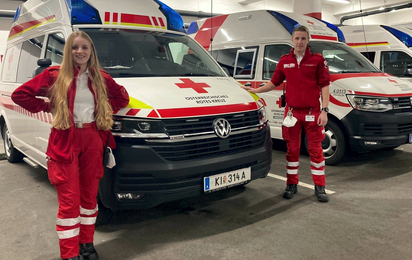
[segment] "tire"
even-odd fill
[[[343,133],[338,124],[331,120],[330,119],[325,127],[325,138],[322,142],[322,147],[326,165],[335,165],[339,163],[345,159],[347,150],[347,147],[344,133]],[[305,137],[305,144],[306,150],[309,155],[308,145]]]
[[[10,133],[6,124],[4,124],[3,131],[2,130],[3,136],[4,148],[6,157],[7,159],[10,163],[14,163],[21,162],[24,156],[21,152],[14,148],[14,147],[11,140]]]
[[[97,216],[95,225],[98,226],[106,225],[109,224],[112,219],[114,215],[114,212],[110,209],[105,207],[101,201],[99,194],[97,198],[98,206],[98,214]]]

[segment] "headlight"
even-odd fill
[[[351,95],[347,95],[347,98],[349,102],[354,109],[366,111],[377,112],[384,112],[393,109],[393,107],[392,103],[388,98],[382,97],[373,97],[363,96]]]
[[[262,106],[258,111],[259,119],[259,123],[261,124],[265,124],[267,122],[266,111],[264,106]]]
[[[159,120],[150,120],[142,119],[128,118],[124,118],[114,117],[114,123],[111,129],[113,133],[123,133],[146,134],[165,134],[165,128],[163,122]]]

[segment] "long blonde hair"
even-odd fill
[[[75,37],[82,37],[91,43],[91,55],[86,66],[89,70],[89,78],[91,81],[92,88],[97,96],[95,118],[97,128],[101,130],[109,130],[113,123],[112,114],[112,108],[108,101],[107,91],[105,82],[100,70],[101,68],[99,64],[95,47],[92,40],[89,35],[82,31],[75,31],[68,38],[65,45],[63,55],[63,59],[58,76],[55,83],[50,89],[50,93],[52,108],[53,120],[52,124],[54,128],[64,130],[70,128],[72,124],[71,119],[72,116],[68,106],[68,102],[67,93],[74,79],[74,66],[72,54],[72,48]]]

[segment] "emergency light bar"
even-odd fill
[[[77,24],[102,24],[102,22],[98,11],[92,6],[83,0],[66,0],[66,2],[69,12],[71,19],[71,21],[72,25]]]
[[[13,23],[17,20],[20,15],[21,7],[21,5],[19,5],[16,11],[13,19]]]
[[[182,17],[174,10],[160,1],[158,0],[153,0],[156,2],[160,5],[159,10],[166,16],[167,20],[167,29],[181,32],[186,33]]]
[[[338,37],[338,41],[345,43],[346,43],[346,41],[343,33],[337,26],[320,19],[313,17],[316,19],[326,24],[328,28],[329,28],[336,32]]]
[[[397,38],[405,44],[408,48],[411,47],[412,47],[412,37],[408,34],[394,28],[388,26],[382,25],[380,26],[388,31]]]
[[[300,25],[298,22],[282,14],[275,11],[268,11],[271,15],[275,17],[284,27],[288,32],[292,35],[294,28]]]

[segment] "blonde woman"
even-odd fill
[[[53,121],[47,149],[48,163],[48,174],[50,181],[56,188],[59,206],[57,217],[56,227],[59,239],[61,259],[80,259],[79,253],[84,259],[95,260],[99,258],[93,244],[95,222],[98,210],[96,199],[99,181],[104,171],[102,161],[104,147],[109,137],[111,149],[116,147],[110,128],[113,122],[112,113],[126,106],[130,100],[125,88],[119,85],[105,72],[100,69],[95,47],[90,37],[82,31],[76,31],[69,36],[65,45],[62,66],[49,67],[40,74],[16,89],[12,95],[12,101],[34,114],[41,111],[53,113]],[[48,97],[49,102],[40,97]]]

